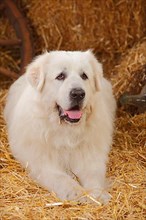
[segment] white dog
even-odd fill
[[[7,123],[10,146],[13,154],[24,166],[29,168],[31,176],[39,182],[43,186],[56,193],[58,197],[64,200],[81,200],[84,190],[91,196],[105,202],[108,198],[108,194],[104,192],[105,184],[106,165],[109,151],[112,140],[113,124],[116,106],[114,97],[113,97],[111,84],[103,77],[102,66],[96,59],[90,50],[85,52],[73,52],[59,51],[47,52],[37,57],[27,68],[26,73],[17,80],[11,87],[8,96],[5,111],[5,118]]]

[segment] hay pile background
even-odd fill
[[[112,79],[115,94],[117,98],[125,91],[129,91],[136,94],[140,91],[145,82],[146,56],[146,27],[145,23],[146,19],[146,0],[141,0],[137,1],[115,0],[104,1],[100,0],[88,0],[84,1],[68,0],[25,0],[21,1],[17,1],[18,5],[29,20],[34,41],[35,54],[39,53],[44,49],[52,50],[56,49],[75,50],[93,48],[95,53],[104,66],[106,76]],[[110,191],[112,198],[109,204],[105,206],[91,205],[79,205],[72,203],[53,205],[57,202],[60,202],[53,193],[48,192],[40,187],[29,178],[27,173],[12,156],[9,150],[7,135],[2,113],[8,89],[12,82],[10,79],[0,76],[0,157],[1,161],[0,180],[0,216],[2,220],[17,219],[27,220],[72,219],[96,219],[111,220],[115,219],[120,220],[124,219],[131,220],[137,219],[144,220],[146,208],[144,203],[145,173],[145,164],[146,160],[145,155],[145,127],[146,123],[144,114],[132,116],[121,109],[118,110],[116,122],[116,126],[113,147],[110,156],[107,175],[113,179],[113,185]],[[0,53],[0,64],[13,70],[18,71],[20,62],[17,50],[1,48]],[[0,23],[0,38],[15,37],[15,33],[1,12]],[[47,203],[53,204],[51,208]]]

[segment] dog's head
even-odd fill
[[[50,112],[50,108],[62,122],[67,122],[71,124],[75,124],[81,121],[86,118],[86,114],[87,110],[91,107],[95,93],[101,89],[101,84],[103,75],[102,72],[102,67],[100,63],[96,59],[90,50],[85,52],[55,51],[41,55],[38,57],[28,66],[26,74],[29,81],[36,91],[38,93],[41,95],[42,102],[44,102]]]

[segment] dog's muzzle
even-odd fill
[[[68,110],[64,110],[61,106],[57,105],[58,111],[59,111],[59,115],[61,120],[64,120],[71,123],[75,123],[79,122],[82,116],[82,107],[83,101],[85,97],[85,91],[83,89],[79,88],[75,88],[71,90],[69,95],[70,101],[70,106],[71,106]]]

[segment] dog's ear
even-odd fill
[[[92,51],[93,50],[89,50],[85,52],[88,54],[90,62],[91,63],[94,74],[95,89],[98,91],[100,91],[102,86],[103,70],[101,62],[100,64],[99,62],[95,57]]]
[[[39,58],[40,60],[39,56],[38,58],[35,59],[37,60],[35,60],[30,64],[27,66],[26,73],[27,78],[30,84],[39,91],[41,91],[43,87],[45,79],[45,75],[43,70],[43,66],[42,62],[39,62]]]

